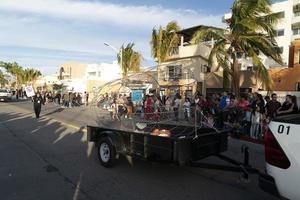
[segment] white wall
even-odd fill
[[[121,71],[120,67],[116,61],[112,63],[90,64],[89,64],[87,68],[85,78],[88,80],[100,80],[106,82],[121,78]],[[95,76],[91,76],[90,74],[92,73],[96,74]]]

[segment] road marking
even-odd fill
[[[87,131],[85,127],[84,126],[80,126],[74,125],[70,123],[64,122],[60,120],[53,117],[50,117],[43,115],[42,114],[40,119],[44,118],[50,121],[58,122],[62,124],[62,125],[73,129],[82,131],[83,133],[87,133]],[[15,105],[9,104],[11,106],[17,108],[25,113],[25,115],[29,115],[34,116],[34,113],[32,113],[26,109],[19,107]]]

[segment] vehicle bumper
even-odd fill
[[[4,96],[0,96],[0,101],[8,101],[10,99],[8,97]]]
[[[274,178],[272,176],[265,174],[260,174],[259,177],[259,187],[264,191],[274,196],[280,197],[280,195],[276,186]]]

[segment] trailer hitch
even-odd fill
[[[244,165],[246,166],[250,166],[249,163],[249,147],[247,145],[243,144],[241,148],[241,153],[244,153]]]
[[[241,149],[241,153],[244,155],[243,162],[238,161],[222,154],[216,155],[218,158],[231,164],[231,166],[229,165],[223,165],[217,164],[192,162],[190,166],[200,168],[215,170],[228,171],[233,172],[242,173],[240,179],[238,180],[248,183],[249,181],[249,174],[261,174],[259,170],[252,167],[249,163],[249,147],[246,145],[242,145]]]

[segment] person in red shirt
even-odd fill
[[[152,101],[149,95],[147,95],[145,103],[146,118],[146,120],[149,120],[150,119],[151,107]]]
[[[247,111],[248,110],[249,102],[244,96],[241,96],[241,97],[238,103],[238,108],[242,110],[243,111]]]

